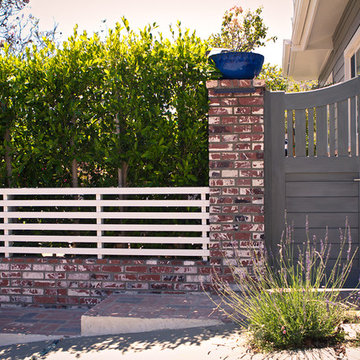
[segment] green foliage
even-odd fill
[[[7,172],[13,186],[68,186],[77,181],[80,186],[118,186],[118,168],[126,174],[126,186],[187,186],[207,184],[207,119],[208,103],[205,83],[215,71],[205,55],[209,47],[195,35],[181,29],[180,24],[172,32],[172,39],[164,39],[161,34],[154,36],[155,26],[148,26],[138,33],[130,29],[127,19],[123,19],[123,25],[117,24],[116,29],[110,30],[105,40],[101,41],[97,35],[90,37],[85,33],[78,35],[76,27],[73,35],[59,48],[49,41],[40,50],[35,46],[28,50],[25,59],[16,58],[8,53],[0,57],[0,88],[5,90],[1,92],[1,134],[3,139],[6,129],[11,128],[10,148],[12,173]],[[0,186],[6,186],[5,142],[0,149],[3,161],[0,165],[1,181]]]
[[[268,27],[266,27],[261,16],[262,12],[262,6],[253,11],[248,10],[244,12],[242,8],[238,6],[234,6],[223,14],[223,20],[220,33],[211,35],[208,40],[210,45],[214,47],[227,48],[237,51],[249,52],[258,47],[265,46],[266,42],[271,41],[277,41],[275,36],[267,38]]]
[[[345,234],[340,235],[340,251],[333,267],[329,264],[330,248],[327,242],[327,234],[324,241],[316,242],[316,239],[310,240],[307,229],[307,239],[301,247],[296,247],[292,238],[292,228],[287,228],[285,239],[280,242],[279,253],[272,258],[273,264],[253,253],[254,264],[253,272],[242,271],[240,259],[235,265],[229,265],[237,286],[236,290],[225,282],[215,273],[214,287],[226,306],[225,313],[241,326],[249,329],[252,345],[263,350],[295,348],[301,348],[311,346],[321,346],[343,340],[344,336],[341,326],[345,318],[346,307],[344,302],[340,301],[336,289],[343,288],[350,271],[355,254],[351,254],[351,244],[350,229],[346,223]],[[341,261],[344,256],[347,261]],[[227,310],[229,306],[231,311]]]
[[[12,183],[12,177],[11,156],[14,151],[14,145],[11,141],[10,135],[12,131],[16,126],[16,121],[21,102],[23,101],[21,90],[22,83],[17,75],[18,72],[23,70],[24,65],[20,58],[10,53],[10,49],[8,45],[5,45],[4,52],[6,56],[0,57],[0,140],[0,153],[1,159],[0,178],[3,184],[10,186]]]
[[[265,79],[266,83],[266,87],[268,90],[275,91],[296,92],[314,90],[318,85],[318,81],[296,81],[291,78],[286,77],[282,74],[282,70],[276,65],[273,66],[268,63],[264,64],[261,72],[258,77],[260,79]]]

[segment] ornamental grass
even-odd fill
[[[213,287],[222,300],[220,307],[229,317],[243,328],[247,329],[252,347],[261,350],[293,349],[311,347],[320,347],[341,342],[344,338],[344,331],[341,326],[346,317],[346,313],[350,305],[347,299],[340,299],[338,289],[343,288],[349,275],[356,251],[352,250],[350,228],[346,220],[344,231],[340,230],[340,246],[339,253],[335,261],[329,261],[330,257],[331,246],[328,241],[328,234],[327,229],[324,240],[317,240],[315,236],[310,239],[308,221],[306,219],[306,241],[299,245],[295,245],[293,238],[293,229],[287,226],[278,248],[278,252],[270,256],[260,256],[253,251],[253,267],[251,271],[244,272],[239,258],[235,263],[230,260],[224,259],[230,269],[235,281],[235,286],[224,281],[214,272]]]

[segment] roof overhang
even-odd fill
[[[297,80],[312,80],[318,78],[333,48],[333,35],[349,0],[294,0],[294,7],[293,28],[291,41],[285,39],[283,47],[283,71],[285,75],[290,76]]]

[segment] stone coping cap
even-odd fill
[[[236,79],[219,79],[217,80],[210,80],[206,82],[206,85],[208,89],[217,88],[241,88],[246,87],[244,88],[253,87],[265,87],[265,80],[261,79],[246,80]]]

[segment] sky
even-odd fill
[[[40,19],[40,27],[44,29],[53,28],[54,22],[58,24],[58,29],[62,34],[64,41],[72,32],[74,27],[77,23],[80,31],[85,30],[91,34],[107,27],[112,28],[124,15],[128,20],[132,29],[144,28],[147,24],[156,22],[159,26],[159,30],[165,35],[169,34],[168,30],[170,24],[175,25],[179,19],[183,28],[195,30],[197,35],[205,39],[211,34],[219,32],[221,27],[222,17],[225,11],[236,5],[253,10],[262,5],[264,22],[269,28],[268,36],[276,35],[278,39],[276,43],[269,42],[266,48],[258,48],[256,52],[263,54],[266,62],[281,66],[282,58],[282,49],[283,39],[291,39],[291,19],[293,12],[293,0],[287,0],[63,0],[59,1],[51,0],[30,0],[30,6],[26,11]],[[103,20],[107,20],[104,26]]]

